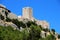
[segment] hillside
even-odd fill
[[[1,5],[0,6],[0,40],[60,40],[60,34],[57,33],[57,31],[56,33],[54,29],[51,29],[50,31],[49,23],[48,22],[35,19],[32,15],[32,9],[29,7],[27,7],[23,8],[23,16],[19,17],[17,16],[9,10]]]
[[[24,23],[21,21],[16,20],[18,19],[13,19],[12,23],[13,22],[16,26],[17,24],[17,28],[10,26],[0,26],[0,40],[58,40],[56,39],[60,38],[60,35],[56,33],[54,29],[51,29],[51,30],[47,28],[45,29],[41,27],[43,26],[39,25],[39,27],[35,22],[31,21],[26,22],[28,23]]]
[[[0,26],[0,40],[56,40],[56,37],[55,37],[55,31],[53,31],[53,29],[52,29],[52,33],[50,31],[49,29],[43,29],[43,28],[41,28],[41,26],[37,26],[32,24],[30,26],[29,28],[23,28],[23,29],[18,30],[13,28],[11,26],[8,26],[8,27],[3,27],[3,26]],[[43,31],[47,33],[50,33],[48,36],[47,34],[41,32]],[[60,38],[60,35],[59,35],[59,38]],[[52,33],[53,33],[53,34]]]

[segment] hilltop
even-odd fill
[[[50,31],[49,23],[44,20],[42,21],[43,20],[38,20],[33,17],[32,10],[33,12],[32,8],[28,7],[24,7],[23,10],[23,15],[21,16],[17,16],[5,7],[6,6],[0,5],[0,36],[1,40],[59,40],[60,36],[57,32],[56,33],[54,29],[51,29]],[[16,35],[15,36],[15,34],[16,34]]]

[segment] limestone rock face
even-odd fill
[[[1,8],[0,9],[0,15],[4,16],[4,18],[6,18],[5,11],[5,9]]]
[[[18,28],[16,25],[11,22],[5,22],[2,20],[0,20],[0,26],[7,26],[5,27],[10,26],[14,28]]]
[[[15,14],[11,13],[9,13],[8,16],[8,18],[13,19],[17,19],[18,18]]]
[[[37,25],[41,25],[43,29],[44,28],[48,28],[49,30],[49,23],[45,21],[38,20],[36,21]]]
[[[45,38],[45,32],[43,31],[41,31],[41,34],[40,34],[42,38]]]
[[[4,26],[4,21],[0,20],[0,26]]]
[[[11,22],[5,22],[5,26],[10,26],[14,28],[17,28],[17,26]]]

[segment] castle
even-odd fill
[[[0,5],[0,14],[2,14],[6,20],[6,16],[7,16],[11,19],[18,19],[19,21],[23,21],[24,19],[28,21],[36,21],[36,24],[39,25],[40,25],[44,28],[49,28],[49,23],[43,20],[43,21],[35,19],[33,16],[33,9],[30,7],[24,7],[22,10],[22,16],[17,16],[5,7],[6,6]],[[7,13],[8,11],[8,15],[5,15],[5,13]]]
[[[42,21],[43,20],[38,20],[33,17],[33,9],[30,7],[24,7],[22,10],[22,16],[17,16],[9,10],[3,5],[0,4],[0,15],[4,16],[4,21],[6,18],[6,16],[11,19],[18,19],[20,21],[25,21],[23,20],[30,21],[36,21],[37,26],[38,25],[39,25],[43,26],[41,27],[45,29],[48,28],[49,30],[49,23],[44,20]],[[1,20],[2,17],[0,17],[0,21],[0,25],[5,26],[9,25],[13,27],[17,28],[17,26],[11,22],[5,22]],[[40,34],[44,37],[46,36],[44,36],[46,32],[42,31],[41,33],[43,34]],[[47,32],[47,36],[48,35],[51,33]],[[7,16],[7,14],[8,14],[8,15]],[[58,39],[57,38],[57,40],[58,40]]]
[[[33,21],[37,21],[35,22],[39,25],[42,25],[43,28],[49,28],[49,23],[44,20],[45,21],[38,20],[33,17],[33,9],[30,7],[25,7],[22,9],[22,13],[23,15],[19,17],[18,15],[18,20],[19,18],[21,22],[22,19],[27,19]]]

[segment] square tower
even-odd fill
[[[24,7],[22,11],[23,11],[23,18],[32,19],[32,8],[28,7]]]

